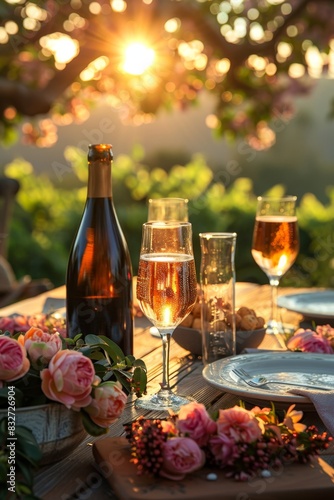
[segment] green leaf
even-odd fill
[[[102,358],[94,362],[94,366],[99,365],[104,366],[106,368],[110,368],[110,364],[105,357],[103,353],[102,356]]]
[[[4,457],[5,461],[5,463],[2,463],[2,458],[0,461],[0,484],[1,484],[6,482],[7,466],[7,458]]]
[[[85,356],[90,358],[91,356],[92,350],[90,346],[82,346],[84,347],[80,347],[79,352],[80,352]]]
[[[125,371],[121,369],[117,369],[119,370],[114,370],[115,373],[118,373],[125,377],[128,380],[132,380],[133,374],[132,372]]]
[[[144,370],[140,367],[136,367],[134,371],[133,376],[134,388],[137,396],[141,395],[146,392],[147,380],[146,370]]]
[[[8,388],[6,387],[4,387],[0,389],[0,397],[1,399],[5,399],[8,406]]]
[[[18,438],[18,451],[22,450],[26,457],[31,463],[33,465],[37,465],[39,461],[40,461],[42,457],[42,453],[38,444],[31,430],[23,426],[16,426],[16,434]]]
[[[130,394],[131,392],[131,385],[127,377],[129,375],[124,373],[120,371],[115,371],[114,374],[116,378],[122,385],[127,394]]]
[[[103,366],[96,363],[95,365],[94,363],[95,374],[98,376],[103,379],[106,373],[106,368]]]
[[[99,426],[93,422],[88,414],[83,410],[81,410],[82,420],[84,427],[88,434],[89,434],[96,437],[108,433],[109,429],[107,428],[103,428]]]
[[[8,419],[4,418],[0,421],[0,438],[4,443],[7,436],[7,420]],[[1,448],[0,446],[0,450],[1,452]],[[1,444],[1,440],[0,442]]]
[[[16,453],[16,466],[17,470],[19,470],[22,475],[25,482],[28,486],[33,486],[34,475],[31,466],[29,466],[29,461],[27,464],[24,456],[22,457],[21,458],[19,453]]]
[[[108,338],[102,335],[101,334],[100,338],[105,341],[108,345],[113,351],[113,352],[117,353],[117,357],[124,360],[125,356],[123,352],[119,346],[114,342]]]
[[[10,338],[11,334],[8,330],[2,331],[0,329],[0,334],[5,336],[9,336]]]
[[[118,373],[113,371],[114,370],[110,370],[106,372],[102,379],[103,381],[107,381],[113,377],[116,377],[116,373]]]
[[[134,367],[138,367],[145,371],[146,372],[147,372],[147,368],[145,363],[144,361],[140,359],[136,359],[134,363],[133,364]]]
[[[0,389],[0,408],[7,408],[8,406],[8,387],[4,387]],[[15,387],[15,403],[16,407],[20,407],[22,404],[24,396],[22,391],[17,387]],[[14,386],[14,383],[10,383],[13,384]]]
[[[89,358],[97,362],[99,361],[106,362],[106,361],[105,357],[103,353],[99,351],[95,351],[91,352],[91,353],[89,357],[91,357]]]
[[[133,355],[127,355],[125,359],[129,361],[129,364],[130,362],[132,366],[133,365],[136,359]]]
[[[97,344],[102,344],[104,343],[101,338],[101,337],[96,335],[90,334],[88,335],[86,335],[85,340],[86,344],[87,344],[91,346]]]
[[[117,363],[124,360],[124,356],[122,352],[119,348],[117,349],[105,343],[101,343],[96,345],[91,345],[91,348],[102,348],[105,352],[106,354],[110,356],[114,363]],[[115,343],[114,346],[118,347]]]

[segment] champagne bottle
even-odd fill
[[[88,182],[87,197],[81,221],[71,249],[68,263],[66,283],[67,335],[72,338],[81,332],[84,338],[87,334],[104,335],[117,343],[126,355],[133,353],[133,322],[132,299],[132,269],[130,257],[126,242],[117,218],[112,197],[111,166],[113,157],[111,144],[89,145],[88,160]]]

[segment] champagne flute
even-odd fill
[[[158,330],[161,336],[163,352],[162,361],[162,377],[161,388],[156,394],[144,396],[136,400],[136,407],[155,410],[165,410],[172,409],[176,411],[183,405],[194,399],[173,393],[169,380],[169,361],[170,339],[175,329],[190,312],[195,304],[197,296],[197,284],[195,266],[192,245],[192,227],[189,222],[167,221],[157,221],[143,223],[142,240],[137,281],[137,298],[141,309],[144,314]]]
[[[148,200],[148,222],[159,221],[181,221],[188,222],[188,199],[169,197],[164,198],[152,198]],[[153,326],[150,330],[151,335],[158,337],[161,337],[157,328]]]
[[[256,263],[267,274],[271,287],[272,294],[271,307],[271,317],[267,324],[267,333],[272,334],[280,334],[284,333],[283,325],[277,318],[277,291],[281,277],[288,271],[295,261],[299,250],[299,240],[296,210],[296,196],[287,196],[279,198],[267,197],[258,197],[252,247],[252,255]]]
[[[148,221],[166,221],[171,220],[188,222],[188,199],[180,198],[156,198],[154,199],[149,199],[148,204]]]

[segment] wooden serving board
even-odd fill
[[[223,500],[246,500],[283,500],[292,499],[314,500],[314,498],[334,498],[334,469],[320,458],[315,459],[309,464],[295,464],[286,466],[268,478],[259,478],[246,482],[239,482],[225,478],[223,471],[216,471],[219,479],[215,481],[207,481],[208,469],[203,469],[194,474],[189,475],[182,481],[173,481],[161,478],[156,479],[148,476],[138,476],[135,467],[130,461],[130,448],[125,438],[104,438],[95,442],[93,446],[93,453],[102,473],[120,500],[174,500]]]

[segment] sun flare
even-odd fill
[[[140,42],[133,42],[126,47],[125,52],[125,57],[123,65],[123,70],[128,73],[134,75],[140,75],[144,73],[153,63],[155,58],[155,53],[153,49],[144,44]]]

